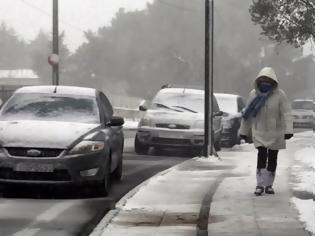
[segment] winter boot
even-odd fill
[[[272,186],[266,186],[265,189],[265,193],[270,194],[275,194],[274,189],[273,190]]]
[[[265,186],[265,177],[264,179],[265,175],[266,169],[257,169],[256,172],[256,176],[257,186]]]
[[[262,194],[264,191],[264,187],[260,186],[256,186],[256,189],[254,193],[257,197],[258,196],[262,195]]]
[[[266,188],[265,186],[265,192],[268,194],[275,194],[274,189],[272,188],[274,181],[276,172],[275,174],[275,172],[267,171],[266,175],[265,184]]]

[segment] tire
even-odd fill
[[[154,153],[156,156],[160,156],[163,155],[164,151],[165,150],[161,147],[154,147]]]
[[[109,161],[107,170],[104,176],[103,180],[100,181],[97,185],[97,193],[102,196],[107,196],[109,193],[110,186],[110,182],[111,172],[110,174],[111,161]]]
[[[121,157],[117,167],[116,168],[112,174],[113,178],[116,180],[120,181],[122,180],[123,172],[122,174],[123,170],[123,159],[121,155]]]
[[[135,138],[135,143],[134,148],[136,153],[140,155],[144,155],[148,154],[149,149],[149,145],[144,144],[140,142],[140,139],[139,141],[137,134]]]

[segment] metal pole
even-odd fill
[[[213,87],[214,65],[214,22],[214,0],[210,0],[211,2],[211,20],[210,43],[210,97],[209,95],[210,99],[210,129],[211,133],[210,140],[209,146],[210,144],[210,156],[212,156],[214,151],[213,152],[214,143],[213,120],[213,96],[214,91]]]
[[[53,54],[59,55],[59,41],[58,22],[58,0],[53,0],[53,34],[52,32],[53,37],[52,41],[53,47]],[[52,72],[53,81],[53,85],[58,85],[59,83],[59,64],[56,64],[52,66],[53,71]]]
[[[205,107],[204,108],[205,111],[204,116],[204,137],[203,156],[208,158],[209,154],[209,119],[210,113],[209,115],[210,109],[209,111],[210,106],[210,102],[209,100],[210,96],[209,85],[209,37],[209,26],[210,16],[209,18],[210,9],[209,0],[205,0],[205,76],[204,87],[205,85],[204,91],[205,89],[204,98],[205,102],[204,103]]]

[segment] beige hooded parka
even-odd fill
[[[248,100],[247,107],[255,97],[260,92],[257,87],[257,79],[262,76],[265,76],[270,78],[276,82],[276,86],[264,105],[257,114],[257,117],[252,117],[246,120],[242,119],[241,126],[239,131],[240,135],[252,136],[255,147],[263,146],[273,150],[286,149],[285,137],[284,139],[285,134],[293,134],[293,121],[291,107],[290,102],[287,97],[284,91],[279,88],[279,83],[277,79],[276,75],[274,71],[271,67],[264,67],[259,73],[256,78],[254,82],[255,89],[251,90]]]

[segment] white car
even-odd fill
[[[314,104],[313,100],[309,99],[297,99],[292,102],[293,124],[295,128],[300,128],[298,127],[305,128],[312,128],[313,126],[313,110]]]
[[[165,148],[188,148],[192,151],[201,151],[204,143],[204,91],[197,89],[175,88],[164,88],[159,91],[154,98],[149,108],[141,106],[139,110],[146,111],[146,113],[139,123],[135,139],[135,151],[139,154],[147,154],[150,147],[154,147],[156,152],[158,152]],[[220,147],[220,138],[222,130],[221,119],[223,112],[220,111],[215,97],[214,98],[214,107],[213,130],[215,147],[218,151]]]

